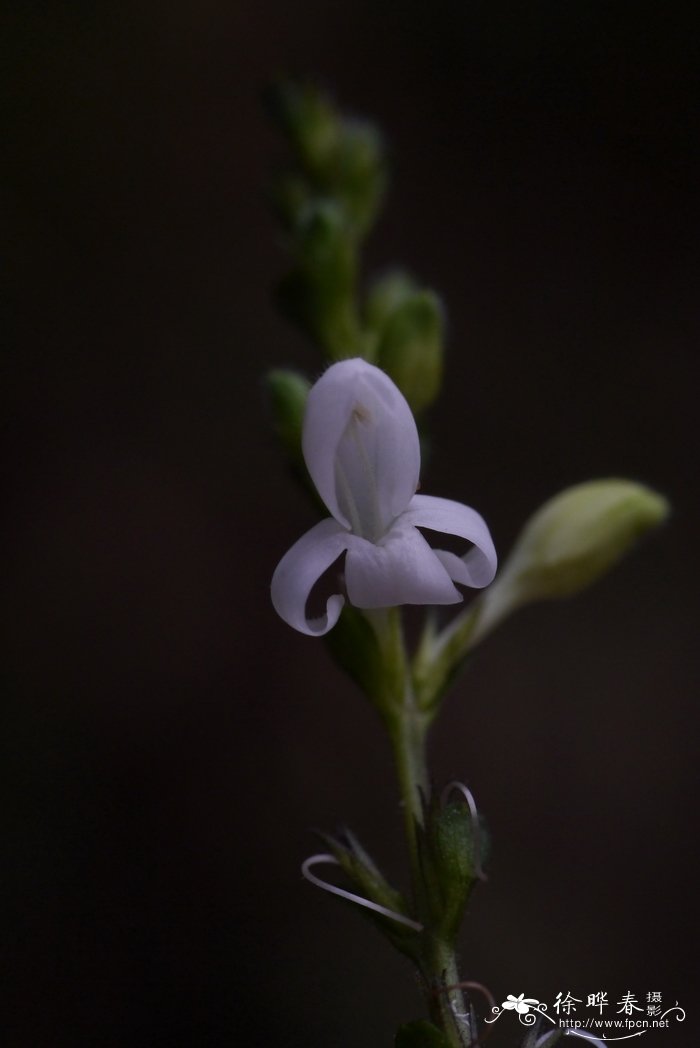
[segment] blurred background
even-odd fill
[[[315,518],[285,470],[264,414],[260,376],[275,364],[319,373],[321,359],[271,307],[271,290],[288,265],[264,196],[270,175],[286,155],[261,106],[261,89],[281,71],[318,76],[348,110],[376,119],[389,140],[393,186],[367,255],[368,275],[398,262],[443,295],[449,315],[448,382],[431,419],[435,448],[422,490],[473,504],[487,519],[502,555],[534,508],[565,485],[604,474],[636,477],[669,496],[672,521],[604,581],[577,600],[525,610],[489,640],[453,691],[431,743],[435,777],[468,782],[495,838],[489,880],[474,896],[463,934],[462,972],[489,985],[498,1001],[521,992],[552,1004],[556,993],[662,994],[689,1010],[685,1025],[649,1035],[662,1048],[696,1044],[697,732],[693,579],[698,321],[698,18],[692,5],[584,2],[267,2],[29,3],[3,14],[10,127],[2,186],[10,313],[18,348],[8,367],[9,441],[5,470],[6,619],[1,745],[2,1046],[16,1048],[278,1045],[329,1048],[388,1047],[398,1024],[423,1012],[411,972],[361,916],[301,881],[299,865],[318,846],[311,830],[349,824],[392,875],[402,877],[401,821],[387,746],[372,711],[317,642],[288,630],[269,606],[269,578],[280,556]],[[518,1029],[509,1017],[489,1043],[513,1046]]]

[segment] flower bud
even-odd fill
[[[398,270],[387,273],[375,282],[369,292],[366,304],[366,318],[369,326],[379,333],[383,332],[389,319],[396,309],[402,305],[417,289],[415,281],[407,274]]]
[[[444,808],[435,802],[426,813],[426,825],[419,837],[421,862],[424,879],[430,890],[430,896],[427,902],[430,909],[430,921],[433,931],[446,941],[453,942],[457,935],[467,901],[479,873],[484,852],[483,825],[476,827],[474,817],[464,802],[449,802]]]
[[[484,596],[483,610],[477,625],[477,633],[481,636],[513,609],[531,601],[569,596],[581,591],[609,570],[647,531],[663,522],[670,510],[666,499],[640,484],[625,479],[603,479],[588,482],[569,488],[546,503],[527,523],[496,582]]]
[[[343,117],[330,98],[313,85],[284,81],[268,93],[272,113],[287,134],[305,183],[307,199],[333,199],[342,206],[353,237],[359,239],[366,233],[376,217],[386,184],[386,171],[383,142],[379,131],[369,122]],[[300,184],[281,179],[276,188],[277,204],[286,220],[298,202]]]
[[[279,288],[280,304],[287,314],[309,332],[331,357],[340,359],[361,350],[361,335],[354,303],[357,269],[357,258],[341,206],[330,201],[315,201],[304,208],[295,235],[296,267],[282,282]]]
[[[325,170],[336,148],[340,125],[339,118],[329,98],[312,85],[290,81],[277,84],[266,92],[271,113],[287,134],[304,170],[313,175],[317,175]]]
[[[443,362],[444,316],[440,300],[432,291],[416,289],[407,278],[399,274],[392,274],[375,287],[368,303],[368,319],[377,331],[377,364],[387,372],[404,394],[415,414],[419,414],[433,402],[440,390]]]
[[[296,464],[303,464],[301,437],[304,413],[306,402],[311,383],[303,376],[293,370],[276,369],[269,372],[265,377],[265,383],[270,405],[274,429],[282,445],[292,461]]]
[[[386,174],[383,143],[378,130],[369,122],[345,119],[342,124],[335,155],[332,159],[327,178],[331,191],[343,202],[352,228],[358,237],[363,236],[373,224],[380,206],[386,185]]]

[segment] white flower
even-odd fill
[[[529,1012],[530,1007],[538,1005],[539,1001],[535,999],[525,998],[524,994],[520,994],[517,998],[513,995],[507,994],[507,1000],[502,1003],[502,1007],[507,1010],[514,1010],[519,1014],[525,1014]]]
[[[495,575],[497,560],[492,538],[482,517],[472,509],[454,501],[416,494],[420,467],[419,440],[414,418],[403,395],[383,371],[359,358],[332,364],[308,393],[301,446],[309,473],[331,516],[314,526],[291,547],[279,564],[272,579],[272,601],[279,615],[291,626],[307,635],[323,635],[336,624],[345,600],[339,593],[328,598],[325,616],[309,620],[305,608],[311,589],[323,573],[345,552],[345,590],[350,603],[361,608],[391,607],[403,604],[452,604],[463,600],[452,580],[475,588],[487,586]],[[418,527],[458,536],[474,544],[465,556],[431,549]]]

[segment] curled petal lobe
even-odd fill
[[[392,607],[404,604],[449,604],[461,602],[462,598],[439,559],[420,533],[410,525],[396,525],[378,545],[356,536],[348,536],[348,551],[345,564],[345,575],[348,598],[351,603],[362,608]]]
[[[340,555],[348,546],[348,533],[334,520],[329,518],[320,522],[303,535],[288,551],[277,566],[272,579],[271,588],[272,602],[277,612],[290,626],[307,635],[319,636],[325,634],[337,623],[345,599],[339,594],[331,596],[327,601],[326,613],[319,618],[309,619],[306,614],[306,604],[311,590],[323,573]]]
[[[473,588],[484,588],[494,579],[497,566],[497,556],[489,530],[483,519],[475,510],[454,501],[430,496],[414,495],[398,523],[408,522],[412,525],[463,538],[474,544],[472,549],[462,558],[444,551],[439,551],[440,560],[452,579]]]
[[[377,541],[407,506],[417,487],[420,467],[419,439],[413,415],[403,395],[383,371],[358,358],[339,362],[329,367],[310,391],[307,402],[302,442],[305,461],[318,492],[335,519],[362,537]]]

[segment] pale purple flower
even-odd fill
[[[472,509],[454,501],[417,494],[420,466],[420,447],[415,421],[404,397],[385,372],[357,357],[331,365],[309,392],[304,420],[302,446],[307,468],[319,494],[332,516],[314,526],[292,546],[279,563],[272,579],[272,601],[279,615],[291,626],[308,635],[323,635],[337,623],[345,598],[338,593],[327,600],[325,615],[311,620],[306,615],[307,598],[320,576],[345,552],[345,593],[350,604],[367,609],[409,604],[448,605],[463,599],[454,582],[478,588],[488,585],[495,575],[497,560],[492,538],[482,517]],[[474,545],[463,557],[430,547],[418,527],[461,537]]]

